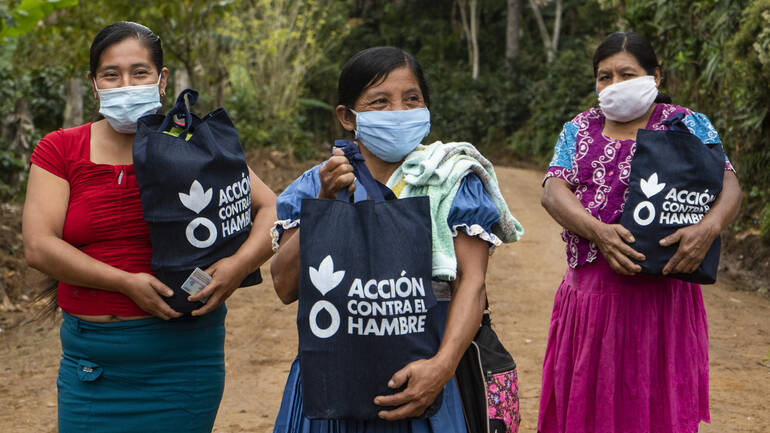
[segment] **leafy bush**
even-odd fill
[[[576,115],[593,105],[595,100],[593,71],[591,60],[583,49],[561,50],[556,59],[546,72],[545,78],[535,83],[529,106],[530,116],[526,124],[512,135],[506,144],[519,154],[543,163],[550,158],[556,141],[564,123],[569,121]]]
[[[62,68],[36,68],[18,76],[9,69],[0,70],[0,112],[7,113],[0,121],[0,201],[20,199],[24,192],[28,159],[34,146],[46,131],[57,129],[61,126],[64,103],[63,94],[64,72]],[[17,105],[26,107],[25,113],[28,112],[35,128],[31,130],[24,129],[19,133],[19,116],[16,115]],[[21,134],[15,146],[11,146],[17,134]]]
[[[760,215],[760,221],[759,225],[760,233],[765,239],[770,239],[770,204],[766,204],[763,209]]]
[[[528,83],[527,75],[514,68],[502,67],[498,70],[482,75],[476,80],[470,80],[468,70],[464,65],[439,63],[428,69],[427,78],[432,86],[431,93],[432,133],[430,138],[445,141],[467,141],[479,146],[491,146],[500,147],[508,135],[512,133],[527,119],[527,105],[521,102],[529,100]]]
[[[731,123],[727,126],[731,148],[736,154],[740,175],[745,182],[762,187],[770,186],[770,143],[770,61],[767,57],[770,49],[770,0],[754,0],[742,13],[740,25],[725,49],[729,66],[726,82],[726,94],[729,98],[729,107],[732,112]]]
[[[0,150],[0,200],[5,201],[17,199],[24,193],[26,176],[23,175],[26,169],[26,162],[15,154],[7,150]],[[2,143],[0,143],[0,149],[6,146]]]
[[[281,145],[301,149],[306,148],[311,136],[302,126],[303,118],[299,101],[306,83],[308,70],[324,59],[324,54],[342,41],[349,30],[343,18],[346,14],[345,5],[328,0],[297,2],[286,0],[260,0],[255,2],[244,2],[236,8],[237,12],[227,15],[223,34],[232,39],[232,62],[228,68],[231,95],[227,102],[234,116],[245,146]]]

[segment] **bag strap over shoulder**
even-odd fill
[[[185,117],[185,127],[183,133],[179,135],[183,137],[189,132],[192,122],[192,116],[189,108],[197,102],[199,94],[197,90],[189,88],[184,90],[178,95],[175,106],[168,112],[164,120],[158,130],[158,132],[162,132],[168,129],[172,124],[174,116]]]
[[[370,198],[378,203],[387,200],[395,199],[395,196],[391,190],[377,181],[372,175],[365,163],[365,159],[354,142],[349,140],[335,140],[334,146],[343,150],[344,154],[354,168],[354,175],[358,181],[362,184]],[[337,200],[347,201],[351,200],[348,195],[347,189],[343,189],[338,193]]]
[[[485,308],[483,312],[481,324],[481,326],[487,326],[491,327],[491,311],[489,307],[488,298],[485,294]]]

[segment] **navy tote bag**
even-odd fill
[[[179,96],[175,105],[166,116],[159,114],[148,115],[139,119],[133,146],[134,168],[138,182],[144,219],[148,222],[152,246],[152,267],[159,279],[174,291],[174,296],[165,299],[176,311],[187,313],[202,306],[200,302],[192,303],[186,300],[189,295],[180,286],[196,267],[204,269],[218,260],[234,254],[249,235],[251,224],[251,209],[249,172],[236,129],[222,107],[201,118],[190,112],[184,99],[186,95],[191,106],[197,101],[198,91],[186,88]],[[245,279],[243,286],[262,282],[258,269]],[[174,123],[174,115],[184,119],[184,126]]]
[[[680,228],[697,223],[705,216],[721,191],[723,181],[725,161],[724,151],[720,143],[706,144],[690,132],[683,122],[684,114],[680,113],[663,122],[669,130],[639,130],[629,178],[629,194],[625,204],[620,223],[634,235],[636,241],[631,246],[646,256],[646,261],[638,263],[642,268],[642,273],[660,275],[667,262],[675,253],[680,244],[663,247],[659,245],[659,240],[673,233]],[[697,270],[690,274],[668,275],[674,278],[702,284],[715,283],[720,251],[720,241],[717,237]]]
[[[349,199],[347,190],[343,190],[337,200],[304,199],[301,208],[299,302],[297,319],[304,415],[311,419],[378,419],[377,412],[384,409],[373,404],[374,397],[398,392],[386,386],[392,375],[412,361],[433,357],[439,348],[439,333],[432,312],[437,302],[431,286],[432,258],[431,224],[428,197],[396,199],[392,192],[372,177],[354,143],[340,139],[335,145],[342,147],[354,168],[355,175],[371,199],[353,203]],[[433,415],[440,406],[442,398],[441,393],[423,416]]]

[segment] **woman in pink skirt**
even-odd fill
[[[627,195],[631,160],[634,154],[637,129],[666,129],[662,122],[676,113],[683,113],[686,126],[705,143],[721,142],[707,116],[673,104],[667,95],[658,93],[661,70],[651,44],[637,33],[615,33],[607,37],[596,50],[593,61],[597,94],[614,87],[600,96],[600,107],[583,112],[564,125],[545,179],[542,205],[563,226],[569,267],[556,294],[544,362],[538,430],[542,433],[696,433],[700,421],[709,421],[708,392],[708,343],[707,320],[699,285],[671,278],[640,275],[636,261],[644,261],[644,255],[633,249],[633,234],[618,224]],[[718,234],[732,222],[739,208],[741,192],[733,168],[726,158],[723,190],[707,216],[697,224],[683,228],[661,241],[662,246],[678,244],[677,252],[664,268],[664,274],[690,273],[695,271]]]

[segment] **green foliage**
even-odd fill
[[[505,146],[525,158],[546,164],[563,123],[596,103],[591,62],[592,52],[605,35],[617,30],[634,30],[649,37],[661,61],[665,88],[677,103],[707,114],[715,124],[744,184],[756,185],[762,191],[770,189],[770,37],[770,0],[696,0],[688,2],[664,0],[564,0],[560,43],[554,62],[548,63],[532,8],[523,0],[519,57],[511,62],[505,60],[506,2],[487,0],[478,1],[478,43],[480,50],[480,75],[472,80],[465,35],[455,0],[366,1],[226,0],[155,2],[148,0],[95,0],[83,3],[72,0],[0,1],[0,112],[13,113],[16,101],[24,97],[34,120],[37,136],[60,127],[65,99],[64,81],[73,76],[85,77],[88,69],[88,47],[97,31],[113,21],[130,20],[145,24],[161,36],[172,79],[175,71],[185,70],[202,97],[196,108],[202,113],[223,104],[235,122],[245,146],[274,145],[291,149],[300,157],[314,155],[319,144],[343,135],[335,116],[337,77],[346,60],[359,50],[376,45],[394,45],[411,52],[421,62],[431,90],[432,140],[468,141],[485,148]],[[537,2],[549,32],[553,31],[555,2]],[[18,153],[8,154],[8,143],[0,142],[4,170],[17,170]],[[85,94],[86,112],[94,108],[93,98]]]
[[[26,33],[33,29],[40,21],[56,10],[73,6],[77,4],[78,0],[22,0],[19,5],[10,11],[4,7],[0,11],[0,39],[1,41],[9,37],[17,37]]]
[[[3,201],[11,200],[21,195],[24,190],[24,183],[17,180],[18,174],[26,170],[26,162],[22,159],[18,157],[15,153],[8,150],[0,150],[0,198]]]
[[[726,94],[732,114],[733,123],[727,127],[731,140],[732,150],[737,153],[737,160],[743,180],[765,187],[770,186],[770,173],[767,169],[770,165],[770,100],[770,62],[766,61],[767,49],[770,44],[770,0],[753,0],[742,13],[740,25],[725,49],[729,66],[726,76]]]
[[[508,135],[512,133],[527,119],[527,106],[520,101],[528,99],[530,84],[526,74],[522,74],[519,69],[508,67],[504,65],[497,70],[480,76],[478,80],[468,80],[469,72],[465,64],[450,65],[440,64],[438,68],[430,70],[427,79],[433,84],[432,93],[432,130],[431,139],[446,141],[467,141],[480,146],[500,146]]]
[[[574,49],[561,51],[552,65],[547,71],[544,79],[535,83],[533,94],[529,108],[531,115],[527,123],[512,136],[507,143],[516,153],[543,163],[552,155],[553,148],[564,123],[569,121],[576,115],[590,107],[595,101],[593,72],[592,65],[585,52]]]
[[[4,201],[18,198],[24,193],[27,164],[31,149],[11,145],[16,136],[8,136],[10,131],[17,135],[19,125],[16,105],[22,100],[25,102],[26,108],[35,120],[36,129],[29,131],[23,130],[21,140],[25,143],[33,145],[41,138],[43,133],[61,127],[63,105],[64,80],[67,75],[65,68],[39,68],[31,70],[22,75],[16,75],[7,70],[0,70],[0,112],[7,113],[0,121],[0,157],[0,200]]]
[[[765,239],[770,239],[770,204],[766,204],[760,214],[760,220],[759,225],[760,233]]]
[[[245,2],[237,7],[239,13],[226,16],[224,35],[232,39],[233,48],[228,72],[231,93],[228,103],[245,144],[249,146],[281,145],[294,147],[301,154],[307,152],[311,136],[302,126],[303,118],[300,102],[308,71],[320,63],[326,53],[340,43],[349,30],[341,17],[346,15],[345,4],[328,0],[319,0],[300,2],[285,0],[261,0],[254,2]],[[308,105],[312,98],[305,98],[304,107],[311,109],[327,105],[322,101]]]

